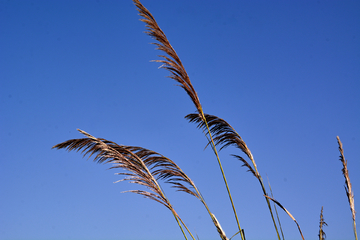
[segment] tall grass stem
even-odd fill
[[[354,203],[354,194],[352,190],[352,186],[350,181],[349,174],[347,167],[347,161],[344,156],[344,153],[342,143],[340,140],[339,136],[337,136],[337,140],[339,147],[340,156],[340,160],[342,163],[343,167],[342,172],[344,176],[345,180],[345,189],[349,204],[352,215],[353,224],[353,228],[355,239],[356,240],[358,240],[356,226],[356,219],[355,221],[356,213]]]
[[[223,169],[219,156],[214,142],[211,132],[205,117],[204,113],[201,108],[201,110],[200,114],[201,114],[205,124],[208,131],[209,136],[211,141],[212,148],[216,156],[222,175],[228,194],[232,207],[235,217],[241,236],[242,240],[245,240],[245,238],[239,222],[235,207],[231,194],[230,189],[227,182],[224,170]]]

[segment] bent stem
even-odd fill
[[[273,223],[279,240],[280,240],[280,237],[277,227],[274,217],[270,203],[269,199],[266,197],[265,197],[267,202],[268,208],[270,212]],[[257,171],[257,173],[259,177],[258,179],[260,183],[264,194],[267,196],[267,193],[263,183],[263,181],[259,173]]]
[[[288,214],[289,217],[295,222],[297,226],[301,236],[303,240],[304,240],[304,238],[302,232],[300,228],[300,226],[297,222],[296,220],[288,210],[284,207],[276,200],[275,199],[270,197],[266,195],[265,196],[265,197],[271,200],[275,203]]]
[[[276,206],[274,203],[274,207],[276,214],[279,225],[283,240],[285,240],[281,224],[279,216],[277,210]],[[268,176],[267,177],[268,183],[272,199],[273,198],[274,198],[272,190]]]

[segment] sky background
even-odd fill
[[[204,150],[206,139],[201,131],[183,118],[196,110],[188,95],[171,79],[165,77],[169,74],[150,61],[158,58],[150,37],[143,33],[145,29],[131,0],[105,1],[8,1],[0,0],[0,162],[0,240],[114,240],[173,240],[184,239],[170,211],[160,204],[135,194],[120,192],[140,188],[136,185],[124,182],[113,184],[119,177],[105,165],[99,165],[77,153],[50,149],[54,145],[69,139],[84,137],[75,130],[79,128],[97,137],[102,137],[120,144],[141,146],[159,152],[176,162],[196,184],[229,237],[238,231],[216,159],[210,149]],[[200,98],[204,111],[227,120],[243,138],[252,152],[263,180],[269,177],[274,196],[296,217],[306,240],[318,239],[320,209],[324,206],[327,240],[354,239],[350,209],[345,192],[336,136],[341,136],[355,197],[355,208],[360,210],[360,1],[244,1],[142,0],[143,5],[150,10],[180,57]],[[220,154],[242,227],[248,240],[277,239],[260,186],[255,178],[231,154],[244,155],[234,148],[228,148]],[[179,214],[193,233],[203,240],[220,239],[206,211],[197,199],[163,185],[165,192]],[[284,212],[278,211],[286,239],[300,239],[296,225]]]

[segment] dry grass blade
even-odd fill
[[[285,239],[284,234],[282,228],[282,227],[279,216],[276,206],[275,202],[274,205],[274,207],[277,218],[279,225],[280,230],[282,235],[282,239],[284,240]],[[272,199],[273,198],[274,198],[271,186],[268,175],[267,177],[268,183]]]
[[[348,171],[347,166],[347,161],[344,156],[344,152],[343,150],[342,143],[340,140],[339,136],[337,136],[337,141],[339,146],[340,158],[341,163],[342,161],[343,167],[342,172],[345,178],[345,189],[348,200],[350,207],[352,215],[353,223],[353,227],[355,238],[357,240],[356,221],[355,222],[356,213],[354,203],[354,195],[352,190],[352,186],[350,180]]]
[[[200,114],[201,110],[202,112],[200,102],[196,92],[192,85],[188,75],[180,59],[174,49],[171,45],[166,36],[157,23],[155,19],[149,11],[137,0],[132,0],[136,6],[140,16],[144,18],[140,20],[143,21],[146,25],[147,30],[146,33],[153,38],[159,42],[153,44],[157,46],[157,49],[162,51],[169,56],[160,55],[158,56],[163,58],[163,60],[155,60],[155,62],[159,62],[163,64],[161,67],[170,71],[171,75],[169,77],[173,79],[178,82],[181,87],[186,91],[195,105]]]
[[[296,224],[301,235],[303,240],[304,240],[304,238],[301,230],[299,225],[296,220],[288,210],[284,207],[276,200],[275,199],[265,195],[265,197],[271,200],[275,203],[288,214],[288,215]]]
[[[319,232],[318,237],[319,235],[319,240],[325,240],[326,236],[325,232],[323,230],[323,226],[326,225],[327,227],[327,223],[324,221],[323,214],[323,206],[321,209],[320,219],[319,228]]]

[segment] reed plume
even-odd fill
[[[94,161],[98,163],[109,163],[113,164],[113,168],[125,170],[117,175],[127,176],[120,181],[126,181],[144,186],[151,191],[137,190],[124,191],[135,193],[160,203],[169,209],[173,214],[185,238],[187,237],[181,225],[185,227],[193,239],[195,239],[187,227],[168,200],[160,186],[158,180],[163,179],[172,184],[177,190],[186,192],[192,195],[197,196],[196,192],[182,184],[184,183],[193,184],[191,180],[171,161],[163,156],[153,151],[139,147],[119,145],[113,142],[101,138],[97,138],[83,131],[78,129],[80,133],[84,134],[87,138],[77,139],[72,139],[56,145],[52,148],[61,149],[67,149],[69,152],[74,150],[78,151],[82,150],[82,155],[90,157],[94,156]]]
[[[146,24],[146,33],[153,38],[159,42],[151,43],[156,45],[156,49],[164,52],[169,56],[161,55],[158,56],[164,59],[162,60],[154,60],[154,62],[158,62],[164,64],[159,68],[163,68],[170,71],[171,75],[169,77],[173,79],[179,83],[179,86],[183,88],[191,99],[199,113],[201,112],[201,105],[198,97],[196,92],[184,67],[180,59],[168,40],[165,34],[161,29],[152,15],[138,0],[132,0],[136,6],[140,16],[144,18],[139,20]]]
[[[352,215],[353,225],[353,229],[355,237],[356,240],[358,240],[357,236],[356,223],[355,219],[356,215],[356,213],[354,203],[354,195],[352,190],[352,186],[350,180],[348,171],[347,166],[347,161],[344,156],[344,152],[343,150],[342,143],[340,140],[339,136],[337,136],[337,140],[339,147],[340,156],[340,160],[342,163],[343,167],[342,172],[345,178],[345,189],[349,204]]]
[[[209,128],[211,133],[212,133],[215,145],[220,145],[219,151],[229,146],[233,146],[239,149],[251,160],[252,166],[248,163],[245,159],[238,155],[232,155],[236,158],[241,161],[246,168],[257,178],[261,186],[264,195],[267,196],[268,195],[264,186],[262,178],[258,171],[256,163],[250,150],[244,141],[241,137],[230,124],[225,121],[225,120],[213,115],[205,114],[204,116],[206,120],[207,124],[206,126],[204,122],[199,114],[196,113],[192,114],[188,114],[185,118],[190,122],[196,123],[198,128],[203,129],[204,133],[207,128]],[[280,236],[277,227],[269,200],[266,196],[265,198],[273,223],[275,229],[279,240]]]
[[[323,226],[326,225],[327,227],[327,223],[324,221],[323,214],[323,206],[321,209],[320,219],[319,228],[319,232],[318,237],[319,235],[319,240],[325,240],[326,236],[325,232],[323,230]]]
[[[132,0],[136,6],[140,16],[144,18],[139,19],[146,24],[146,33],[158,42],[153,43],[157,48],[155,49],[162,51],[167,55],[158,55],[163,59],[159,60],[154,60],[154,62],[158,62],[163,64],[159,68],[164,68],[170,72],[170,77],[180,84],[178,85],[183,88],[191,99],[195,106],[200,117],[207,127],[207,124],[201,104],[197,94],[183,65],[180,59],[168,40],[165,34],[161,29],[152,15],[140,2],[139,0]],[[245,240],[243,234],[236,211],[235,207],[230,191],[223,168],[210,132],[209,128],[207,129],[209,138],[208,138],[212,145],[212,148],[216,156],[226,187],[232,207],[239,230],[241,234],[242,240]]]
[[[160,203],[172,211],[175,217],[179,219],[191,235],[192,235],[186,226],[176,212],[163,192],[158,181],[162,180],[166,183],[170,184],[178,191],[184,192],[194,196],[202,202],[210,215],[213,222],[217,229],[222,240],[228,240],[225,233],[220,226],[220,224],[210,210],[199,190],[194,183],[183,171],[177,164],[170,159],[156,152],[140,147],[119,145],[113,142],[103,139],[94,137],[86,132],[79,130],[82,134],[88,137],[83,139],[72,139],[56,145],[52,148],[60,149],[64,148],[70,151],[74,150],[79,151],[82,149],[84,156],[89,155],[89,158],[96,153],[94,160],[98,163],[111,163],[115,165],[110,168],[115,169],[119,168],[127,172],[116,173],[127,177],[116,182],[127,181],[145,186],[152,191],[130,190],[124,192],[130,192],[142,195],[147,198],[151,199]]]

